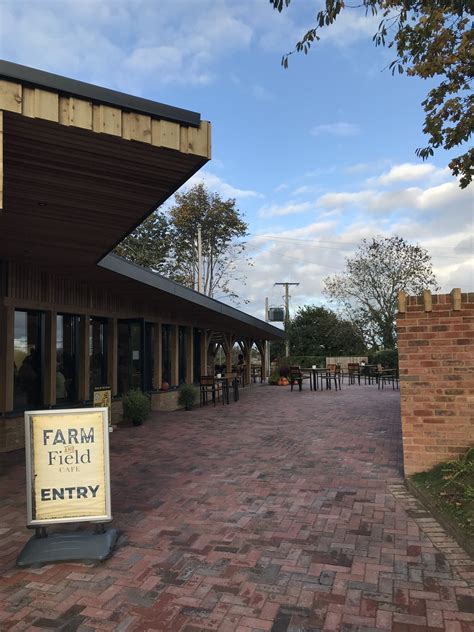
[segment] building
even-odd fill
[[[212,356],[221,345],[230,369],[232,347],[239,343],[249,372],[253,344],[264,354],[265,341],[285,337],[282,331],[240,311],[173,282],[111,254],[114,247],[211,158],[210,124],[194,113],[3,61],[0,68],[0,452],[23,447],[23,410],[45,407],[68,407],[90,403],[94,387],[109,385],[115,398],[134,387],[157,393],[165,380],[172,386],[195,381],[212,370]]]

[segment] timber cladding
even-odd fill
[[[178,122],[161,119],[148,115],[72,96],[64,96],[54,91],[28,86],[18,82],[0,79],[0,110],[17,113],[30,118],[36,118],[58,123],[62,125],[89,130],[97,133],[106,134],[133,141],[176,150],[182,153],[188,153],[210,158],[211,154],[210,123],[202,120],[199,126],[191,126]]]
[[[428,290],[418,297],[408,297],[401,293],[397,321],[404,459],[405,475],[427,470],[441,462],[454,458],[463,452],[474,443],[474,293],[463,293],[458,288],[449,294],[432,296]]]

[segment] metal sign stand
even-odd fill
[[[107,529],[101,524],[96,527],[101,527],[102,533],[97,529],[93,532],[59,533],[47,534],[45,527],[36,528],[36,533],[27,543],[17,559],[17,566],[22,568],[32,566],[39,566],[50,563],[71,561],[82,562],[95,562],[102,561],[110,557],[118,537],[116,529]]]

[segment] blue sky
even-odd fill
[[[249,224],[248,251],[255,264],[247,270],[247,285],[236,288],[249,302],[240,308],[262,318],[265,296],[274,304],[281,303],[281,288],[272,287],[274,282],[297,281],[300,285],[292,290],[292,311],[302,304],[323,304],[322,279],[343,269],[345,257],[350,255],[364,237],[396,234],[428,248],[443,292],[459,286],[465,291],[474,290],[473,215],[472,189],[461,191],[446,166],[455,152],[440,151],[425,164],[416,157],[414,149],[424,145],[422,101],[430,85],[420,80],[390,74],[391,51],[374,47],[371,38],[379,21],[352,10],[327,32],[309,55],[292,55],[288,71],[280,67],[280,59],[303,34],[319,5],[318,0],[295,0],[283,14],[277,14],[265,0],[7,0],[0,0],[0,54],[2,58],[200,112],[213,125],[213,159],[195,178],[226,197],[234,197]]]

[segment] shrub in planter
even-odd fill
[[[280,374],[278,368],[271,373],[271,374],[268,379],[268,383],[271,385],[277,385],[280,377]]]
[[[142,424],[146,419],[150,411],[151,405],[149,396],[138,389],[134,389],[127,392],[122,399],[124,421],[130,421],[137,426]]]
[[[199,391],[196,387],[190,384],[184,384],[179,388],[178,399],[178,403],[180,406],[184,406],[185,410],[192,410],[193,405],[195,404],[198,398]]]

